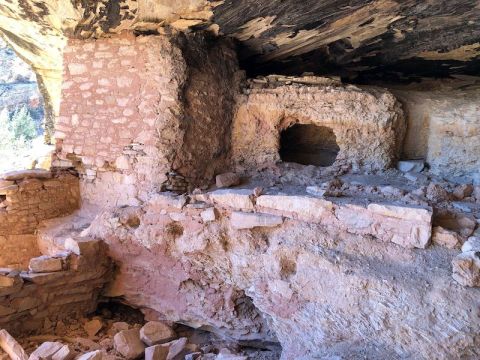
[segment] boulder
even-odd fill
[[[37,257],[30,259],[29,266],[29,271],[36,273],[42,273],[62,271],[63,267],[61,258],[55,258],[48,256],[43,256]]]
[[[129,328],[129,324],[125,322],[114,322],[111,326],[107,333],[110,335],[114,335],[121,331],[130,329]]]
[[[0,330],[0,346],[3,350],[5,352],[9,355],[12,360],[28,360],[28,355],[18,342],[5,330]]]
[[[227,173],[221,174],[216,176],[216,184],[217,188],[225,188],[233,186],[239,185],[241,181],[241,177],[237,174],[232,172]]]
[[[69,345],[64,345],[53,355],[52,360],[71,360],[76,356],[76,352],[72,349],[71,349]]]
[[[470,237],[463,245],[461,249],[463,253],[473,251],[479,252],[480,250],[480,237],[474,236],[472,237]]]
[[[176,360],[176,357],[180,355],[187,345],[188,339],[184,337],[177,340],[172,341],[163,345],[164,346],[168,346],[169,350],[166,360]]]
[[[89,338],[93,338],[103,327],[103,322],[99,319],[92,319],[84,324],[84,329],[86,332]]]
[[[409,172],[414,172],[418,173],[422,171],[424,169],[425,165],[424,160],[402,160],[404,161],[399,161],[397,164],[397,169],[401,171],[406,173]]]
[[[442,246],[452,249],[460,245],[462,241],[462,239],[456,232],[439,227],[434,227],[433,230],[432,239],[433,243]]]
[[[238,229],[250,229],[258,227],[275,227],[283,223],[283,219],[281,216],[271,215],[269,214],[255,213],[233,212],[230,221],[233,228]]]
[[[480,287],[480,252],[474,251],[469,251],[460,254],[454,258],[452,262],[453,274],[453,279],[459,283],[464,286],[471,287]]]
[[[140,338],[146,345],[151,346],[166,343],[174,339],[176,335],[172,328],[163,323],[155,321],[151,321],[146,323],[140,330]]]
[[[166,360],[169,352],[169,347],[160,345],[153,345],[155,346],[147,347],[145,350],[145,360]]]
[[[64,345],[62,343],[58,342],[44,342],[30,355],[29,360],[52,360],[54,355],[61,349],[62,349]]]
[[[131,359],[131,360],[139,358],[143,354],[145,350],[145,346],[140,338],[140,331],[137,329],[132,329],[128,330],[123,330],[118,333],[114,336],[114,347],[117,352],[127,359]]]

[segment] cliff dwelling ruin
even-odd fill
[[[0,174],[0,359],[29,360],[135,360],[479,359],[480,350],[480,8],[477,0],[413,0],[339,1],[249,0],[227,1],[189,0],[92,0],[88,1],[0,0],[0,37],[34,70],[44,103],[44,139],[52,146],[47,160]]]

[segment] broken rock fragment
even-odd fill
[[[456,247],[462,243],[462,239],[456,232],[439,227],[434,227],[433,232],[432,239],[435,244],[446,247],[452,249]]]
[[[114,336],[114,349],[127,359],[135,359],[139,357],[143,354],[145,350],[145,346],[140,338],[140,331],[137,329],[133,329],[129,330],[125,330],[121,331]]]
[[[454,190],[452,194],[456,200],[462,200],[467,197],[471,196],[474,190],[473,186],[470,184],[463,184],[458,186],[454,189]]]
[[[23,281],[22,280],[19,275],[18,271],[12,270],[14,269],[4,268],[0,268],[0,287],[12,287],[21,283]]]
[[[44,342],[30,355],[29,360],[51,360],[56,353],[61,349],[62,349],[64,345],[62,343],[58,342]]]
[[[218,356],[217,354],[216,360],[248,360],[248,357],[246,356],[239,355],[232,352],[228,349],[224,348],[220,350]]]
[[[64,345],[53,355],[52,360],[72,360],[75,356],[76,354],[74,350],[69,347],[71,346],[65,345]]]
[[[158,345],[154,345],[145,349],[145,360],[166,360],[168,355],[169,349],[167,346]]]
[[[406,173],[409,172],[417,172],[415,173],[421,172],[424,168],[425,164],[423,160],[405,160],[403,161],[399,161],[397,164],[397,169],[401,171]]]
[[[29,263],[29,267],[30,271],[37,273],[56,272],[62,270],[62,258],[54,258],[46,255],[34,258],[32,258]]]
[[[166,360],[175,360],[178,355],[180,355],[187,345],[188,339],[184,337],[177,340],[172,341],[163,345],[163,346],[167,346],[169,347],[169,351]]]
[[[28,360],[28,355],[17,341],[5,330],[0,330],[0,347],[9,355],[12,360]]]
[[[92,319],[84,324],[84,329],[86,332],[89,338],[92,338],[102,329],[103,325],[102,321],[98,319]]]
[[[95,351],[89,352],[77,358],[76,360],[100,360],[103,358],[103,354],[101,350],[97,350]]]
[[[239,185],[241,181],[241,177],[237,174],[232,172],[227,173],[221,174],[216,176],[216,184],[217,188],[225,188],[233,186]]]
[[[456,256],[452,262],[453,274],[453,279],[459,283],[464,286],[473,287],[480,287],[480,252],[476,251],[468,251]]]
[[[258,227],[274,227],[282,224],[284,219],[280,216],[272,215],[269,214],[255,213],[233,212],[230,219],[232,227],[236,229],[250,229]]]
[[[202,211],[200,215],[204,223],[215,221],[216,219],[216,211],[214,207],[211,207],[207,209],[203,211]]]
[[[141,328],[140,333],[140,338],[146,345],[151,346],[165,343],[170,341],[175,338],[176,334],[169,326],[161,322],[153,321],[147,323]]]
[[[474,237],[470,237],[463,245],[461,250],[464,252],[474,251],[479,252],[480,250],[480,237],[472,236]]]

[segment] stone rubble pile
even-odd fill
[[[42,256],[30,259],[28,272],[5,268],[0,269],[0,326],[13,333],[32,332],[42,328],[46,321],[52,322],[89,313],[96,309],[100,293],[106,283],[110,280],[112,273],[112,261],[107,257],[105,244],[99,240],[81,239],[70,239],[65,244],[66,251],[52,256]]]
[[[7,330],[0,330],[0,359],[4,360],[1,350],[13,360],[108,360],[121,359],[132,360],[136,359],[155,360],[223,360],[274,359],[278,358],[278,354],[272,351],[249,351],[250,356],[241,351],[236,344],[219,340],[217,341],[195,336],[195,331],[184,334],[189,337],[178,335],[173,328],[165,323],[157,321],[151,321],[141,325],[137,323],[132,324],[96,316],[90,319],[84,318],[77,320],[70,318],[67,323],[58,322],[56,334],[14,338]]]

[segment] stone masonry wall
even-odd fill
[[[176,190],[198,183],[214,176],[218,168],[222,168],[228,149],[224,146],[228,139],[230,125],[233,114],[233,100],[236,87],[232,85],[238,68],[233,50],[224,43],[209,43],[204,37],[196,36],[191,39],[163,36],[136,36],[127,33],[111,38],[85,41],[71,40],[66,47],[64,57],[65,69],[60,114],[56,125],[57,157],[53,164],[57,167],[74,166],[82,176],[82,199],[101,205],[137,205],[146,198],[149,191],[171,186]],[[175,189],[175,178],[178,174],[179,180],[179,189]],[[202,94],[211,101],[198,101]],[[203,136],[209,139],[204,142],[197,142]]]
[[[294,124],[310,124],[329,127],[333,130],[340,150],[333,166],[348,166],[355,170],[382,170],[393,166],[400,153],[406,127],[401,106],[392,94],[380,88],[360,88],[353,86],[345,86],[327,79],[317,78],[304,78],[296,82],[292,80],[277,83],[271,79],[266,79],[264,84],[255,82],[239,99],[232,132],[233,161],[243,169],[254,170],[269,167],[280,161],[280,133]]]
[[[40,223],[45,220],[68,215],[79,207],[80,199],[78,178],[68,173],[53,174],[47,171],[33,170],[35,171],[19,171],[0,175],[0,267],[9,266],[24,268],[31,257],[40,255],[36,241],[35,233]]]
[[[110,278],[112,266],[110,261],[106,254],[106,248],[102,242],[85,239],[79,241],[69,238],[66,243],[67,251],[51,257],[43,256],[30,260],[30,267],[28,271],[19,272],[12,269],[0,269],[0,326],[13,334],[28,333],[34,333],[42,330],[47,321],[51,323],[74,316],[83,316],[96,310],[100,292]]]

